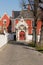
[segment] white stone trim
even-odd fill
[[[41,29],[39,29],[39,34],[40,36]]]
[[[27,29],[28,27],[28,26],[26,22],[25,23],[24,19],[20,19],[19,23],[17,24],[16,24],[15,28],[17,28],[22,25],[24,25]],[[23,22],[22,23],[22,21],[23,21]]]
[[[37,42],[40,42],[40,35],[37,35]]]

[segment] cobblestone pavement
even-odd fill
[[[15,42],[10,42],[13,44],[7,44],[2,50],[1,48],[0,55],[0,65],[43,65],[43,54],[34,50],[33,48],[23,45],[15,44]]]

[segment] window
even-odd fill
[[[6,21],[3,22],[6,23]]]
[[[6,24],[6,20],[5,21],[4,19],[3,24]]]

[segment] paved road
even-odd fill
[[[43,65],[43,54],[40,53],[34,50],[34,49],[27,46],[21,45],[17,45],[13,43],[15,42],[10,42],[13,44],[7,44],[2,50],[1,48],[0,55],[0,65]]]

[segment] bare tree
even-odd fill
[[[34,32],[35,32],[35,35],[34,35],[35,36],[34,38],[35,38],[34,42],[35,42],[36,45],[36,23],[37,23],[37,20],[40,15],[40,19],[41,19],[41,21],[43,22],[43,5],[42,4],[43,4],[43,0],[34,0],[34,5],[33,6],[34,6],[34,11],[33,11],[33,14],[34,14],[34,20],[35,22],[34,22]],[[42,35],[43,23],[41,28],[41,39],[43,35]],[[38,6],[41,10],[40,12],[37,12]],[[27,1],[30,3],[31,7],[32,8],[32,5],[31,3],[30,0]],[[33,10],[33,9],[32,10]]]
[[[22,10],[27,8],[26,7],[25,4],[26,6],[26,1],[24,0],[20,0],[20,6]]]

